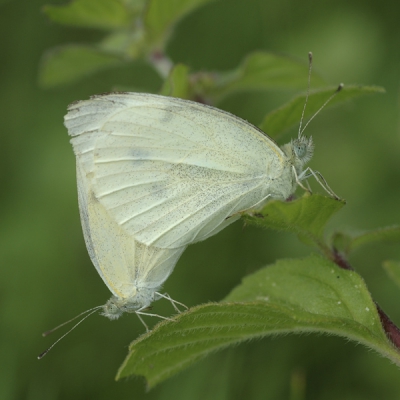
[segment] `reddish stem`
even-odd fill
[[[387,336],[397,349],[400,349],[400,329],[394,324],[383,310],[375,303],[380,317],[381,323]]]
[[[352,267],[340,252],[336,251],[338,250],[334,248],[332,253],[333,257],[333,261],[340,267],[347,270],[354,270]]]

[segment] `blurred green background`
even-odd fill
[[[251,342],[213,355],[146,394],[142,378],[115,382],[114,376],[127,351],[128,344],[144,330],[136,316],[128,315],[113,323],[99,316],[92,316],[40,362],[35,357],[62,334],[43,339],[40,333],[86,309],[106,303],[110,293],[91,264],[84,243],[79,219],[75,178],[75,159],[62,120],[69,102],[111,90],[114,85],[130,85],[149,92],[157,92],[162,80],[143,62],[104,72],[68,87],[44,91],[38,85],[38,69],[43,52],[50,47],[71,42],[90,42],[103,37],[100,32],[61,27],[49,22],[41,12],[44,0],[21,1],[1,0],[0,5],[1,57],[0,70],[1,139],[0,312],[1,336],[0,399],[7,399],[194,399],[400,399],[400,371],[388,361],[363,348],[340,338],[314,335],[278,337]],[[184,62],[194,69],[224,70],[234,68],[248,52],[261,49],[294,56],[306,60],[308,51],[314,51],[314,68],[332,84],[345,83],[377,84],[386,88],[387,94],[366,97],[339,107],[323,111],[307,129],[316,141],[316,153],[310,165],[322,172],[332,188],[347,201],[347,206],[331,223],[331,230],[361,231],[400,222],[400,134],[399,130],[400,46],[400,4],[393,2],[328,0],[324,1],[223,0],[207,5],[185,18],[178,26],[168,48],[168,55],[176,62]],[[289,234],[264,231],[237,222],[213,238],[188,248],[164,287],[173,297],[189,306],[222,299],[247,274],[281,257],[301,257],[311,251]],[[396,323],[400,324],[399,291],[384,273],[381,264],[384,259],[400,259],[400,247],[376,245],[354,254],[350,262],[366,280],[374,298]],[[282,104],[291,94],[269,92],[254,94],[239,93],[224,101],[224,108],[257,124],[267,111]],[[157,302],[153,310],[166,315],[173,311],[167,302]]]

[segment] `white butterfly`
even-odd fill
[[[291,196],[303,179],[313,175],[329,193],[335,196],[328,186],[319,179],[317,173],[308,168],[303,171],[303,166],[312,157],[314,145],[311,138],[301,136],[280,148],[275,142],[254,126],[231,114],[209,106],[190,101],[150,94],[134,93],[113,93],[93,97],[89,100],[73,103],[64,119],[76,154],[81,160],[86,171],[88,163],[93,174],[91,180],[94,196],[127,235],[146,246],[168,249],[176,249],[210,237],[239,218],[242,212],[263,205],[268,198],[285,199]]]
[[[291,196],[299,185],[306,190],[301,181],[313,175],[330,196],[337,197],[318,172],[303,167],[312,157],[314,146],[311,138],[304,137],[300,129],[298,138],[280,148],[274,141],[253,125],[231,114],[209,106],[190,101],[150,94],[132,93],[111,93],[93,97],[89,100],[76,102],[70,105],[65,120],[76,157],[79,207],[86,245],[93,264],[113,295],[105,305],[88,310],[86,316],[42,354],[40,359],[57,343],[86,318],[100,308],[109,319],[115,319],[125,312],[135,312],[146,327],[141,315],[156,315],[145,312],[152,302],[162,297],[167,298],[179,312],[175,303],[182,304],[159,292],[187,245],[210,237],[239,218],[243,212],[263,205],[270,198],[285,200]]]

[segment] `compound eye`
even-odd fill
[[[304,156],[306,152],[306,148],[304,144],[300,144],[302,145],[297,145],[296,148],[296,155],[300,158],[304,157]]]

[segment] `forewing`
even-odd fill
[[[277,175],[282,164],[283,155],[277,145],[250,124],[226,112],[197,103],[167,97],[145,94],[126,93],[99,96],[70,106],[65,122],[71,136],[76,155],[88,167],[93,169],[93,185],[95,196],[120,226],[142,243],[164,248],[178,248],[210,236],[238,218],[237,212],[251,208],[265,196],[267,181]]]

